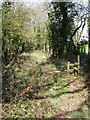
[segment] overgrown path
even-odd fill
[[[66,62],[61,65],[60,61],[54,61],[58,63],[58,66],[61,66],[61,69],[57,70],[57,65],[48,60],[49,56],[49,55],[44,53],[40,51],[35,51],[31,53],[23,53],[23,54],[19,56],[19,66],[15,65],[15,80],[17,80],[17,88],[13,92],[17,91],[16,98],[15,96],[16,101],[9,103],[4,104],[3,107],[3,116],[6,117],[16,117],[23,118],[27,117],[34,118],[50,118],[54,117],[59,118],[88,118],[88,87],[87,87],[85,78],[81,76],[75,76],[71,75],[70,77],[67,77],[67,73],[64,73],[63,75],[63,69],[65,69]]]

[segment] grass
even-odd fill
[[[69,114],[71,117],[72,118],[87,118],[88,120],[88,108],[86,106],[86,110],[81,111],[77,110],[79,111],[74,111]]]
[[[20,56],[24,58],[20,58],[19,61],[19,67],[16,63],[14,66],[15,70],[15,78],[11,84],[12,90],[12,92],[18,92],[15,94],[21,94],[22,90],[26,88],[30,85],[31,88],[30,89],[27,94],[24,95],[15,100],[13,97],[12,102],[8,103],[3,103],[3,114],[2,112],[3,118],[7,118],[11,117],[16,118],[27,118],[25,117],[34,118],[49,118],[54,117],[58,115],[60,117],[69,117],[61,114],[62,113],[68,112],[70,117],[77,117],[81,116],[81,113],[77,112],[76,111],[77,110],[78,110],[80,106],[85,100],[86,96],[88,93],[88,91],[84,89],[84,91],[82,88],[82,91],[75,92],[68,94],[68,92],[72,85],[81,87],[81,82],[77,82],[83,79],[81,76],[76,76],[78,77],[73,76],[73,75],[68,78],[67,73],[62,73],[62,74],[58,72],[56,74],[56,71],[60,71],[60,69],[58,70],[56,65],[54,63],[48,62],[47,63],[48,58],[46,54],[41,51],[34,51],[36,52],[28,53],[24,53]],[[83,106],[82,108],[84,113],[85,113],[83,117],[86,118],[87,116],[87,111]],[[63,65],[60,64],[61,69],[62,67],[65,68],[63,63]],[[31,91],[36,91],[35,93],[31,94]],[[71,82],[74,78],[75,80],[72,84]],[[32,94],[32,96],[32,98],[28,97]],[[69,112],[71,111],[75,111],[75,112]],[[39,88],[37,87],[40,86]],[[15,86],[16,84],[16,88]]]

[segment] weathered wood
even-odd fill
[[[80,56],[78,54],[78,73],[79,75],[80,67]]]
[[[72,63],[70,63],[69,66],[72,67],[75,65]]]
[[[71,63],[68,61],[67,67],[68,77],[71,71],[72,73],[75,69],[79,75],[80,69],[80,56],[78,54],[77,58],[77,62],[75,63]]]
[[[67,66],[68,78],[69,76],[69,69],[70,63],[69,61]]]
[[[77,62],[75,63],[73,64],[77,66],[80,64]]]

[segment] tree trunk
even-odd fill
[[[89,28],[89,39],[88,48],[89,46],[88,55],[88,67],[89,65],[88,69],[90,72],[90,26]]]

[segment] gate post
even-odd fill
[[[68,78],[69,76],[69,71],[70,67],[70,63],[69,61],[67,66]]]
[[[78,55],[78,75],[80,71],[80,55]]]

